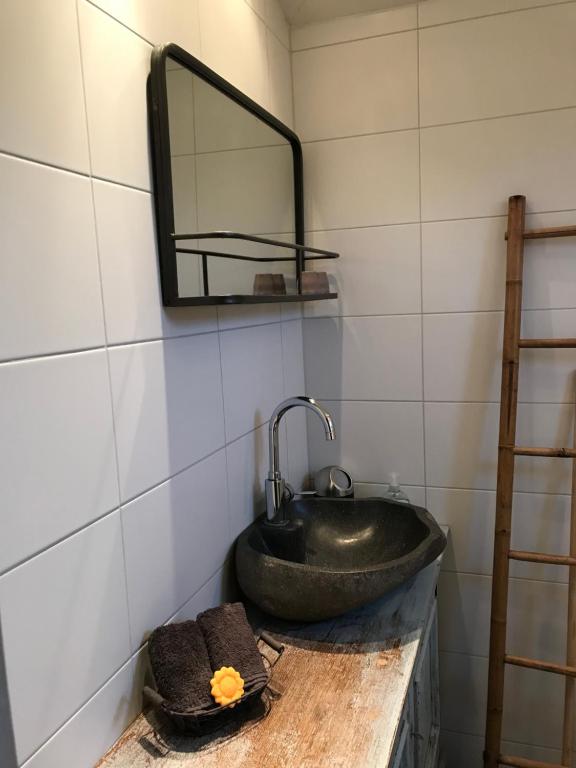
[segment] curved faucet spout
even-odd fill
[[[287,411],[296,407],[305,407],[316,413],[323,423],[327,440],[335,440],[335,430],[332,418],[314,399],[306,396],[298,396],[289,398],[278,405],[272,414],[269,423],[269,470],[266,482],[266,493],[267,519],[271,522],[274,518],[278,522],[284,522],[282,510],[286,489],[286,485],[280,473],[279,450],[278,434],[280,421]]]

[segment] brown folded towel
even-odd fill
[[[252,682],[256,679],[266,679],[266,671],[251,628],[247,620],[243,603],[227,603],[215,608],[210,609],[198,615],[197,622],[204,636],[212,668],[215,672],[223,666],[232,666],[237,670],[246,683]]]
[[[158,691],[167,702],[171,710],[183,712],[202,707],[209,708],[214,704],[211,694],[210,680],[212,676],[212,670],[203,634],[198,624],[194,620],[161,626],[154,630],[148,641],[148,649],[152,668],[156,682]]]

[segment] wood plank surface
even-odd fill
[[[99,764],[100,768],[296,768],[384,768],[391,759],[414,666],[433,603],[441,558],[404,585],[378,602],[336,619],[309,625],[298,625],[266,619],[260,625],[286,646],[274,669],[273,685],[283,691],[281,697],[268,703],[255,717],[263,715],[262,719],[249,722],[234,734],[198,738],[176,736],[150,711],[141,714]]]

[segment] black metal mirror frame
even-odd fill
[[[248,296],[223,296],[179,297],[177,267],[171,162],[170,149],[166,63],[168,56],[230,98],[278,133],[290,143],[293,156],[295,231],[296,244],[304,244],[304,208],[302,148],[299,138],[293,131],[255,102],[193,56],[175,44],[171,43],[153,48],[150,75],[148,82],[148,104],[152,150],[152,160],[157,236],[158,243],[163,303],[167,306],[185,306],[232,303],[261,303],[265,301],[300,301],[309,297],[297,295],[270,297]],[[297,249],[295,262],[298,291],[301,285],[301,275],[304,265],[304,252]]]

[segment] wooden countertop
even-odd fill
[[[168,735],[162,731],[152,713],[141,714],[99,764],[98,768],[272,768],[379,768],[389,765],[413,668],[434,598],[440,563],[439,559],[400,588],[373,604],[334,620],[308,625],[266,623],[266,629],[286,647],[274,669],[274,681],[285,690],[283,695],[272,703],[267,716],[256,723],[248,724],[233,738],[219,743],[207,737],[197,738]]]

